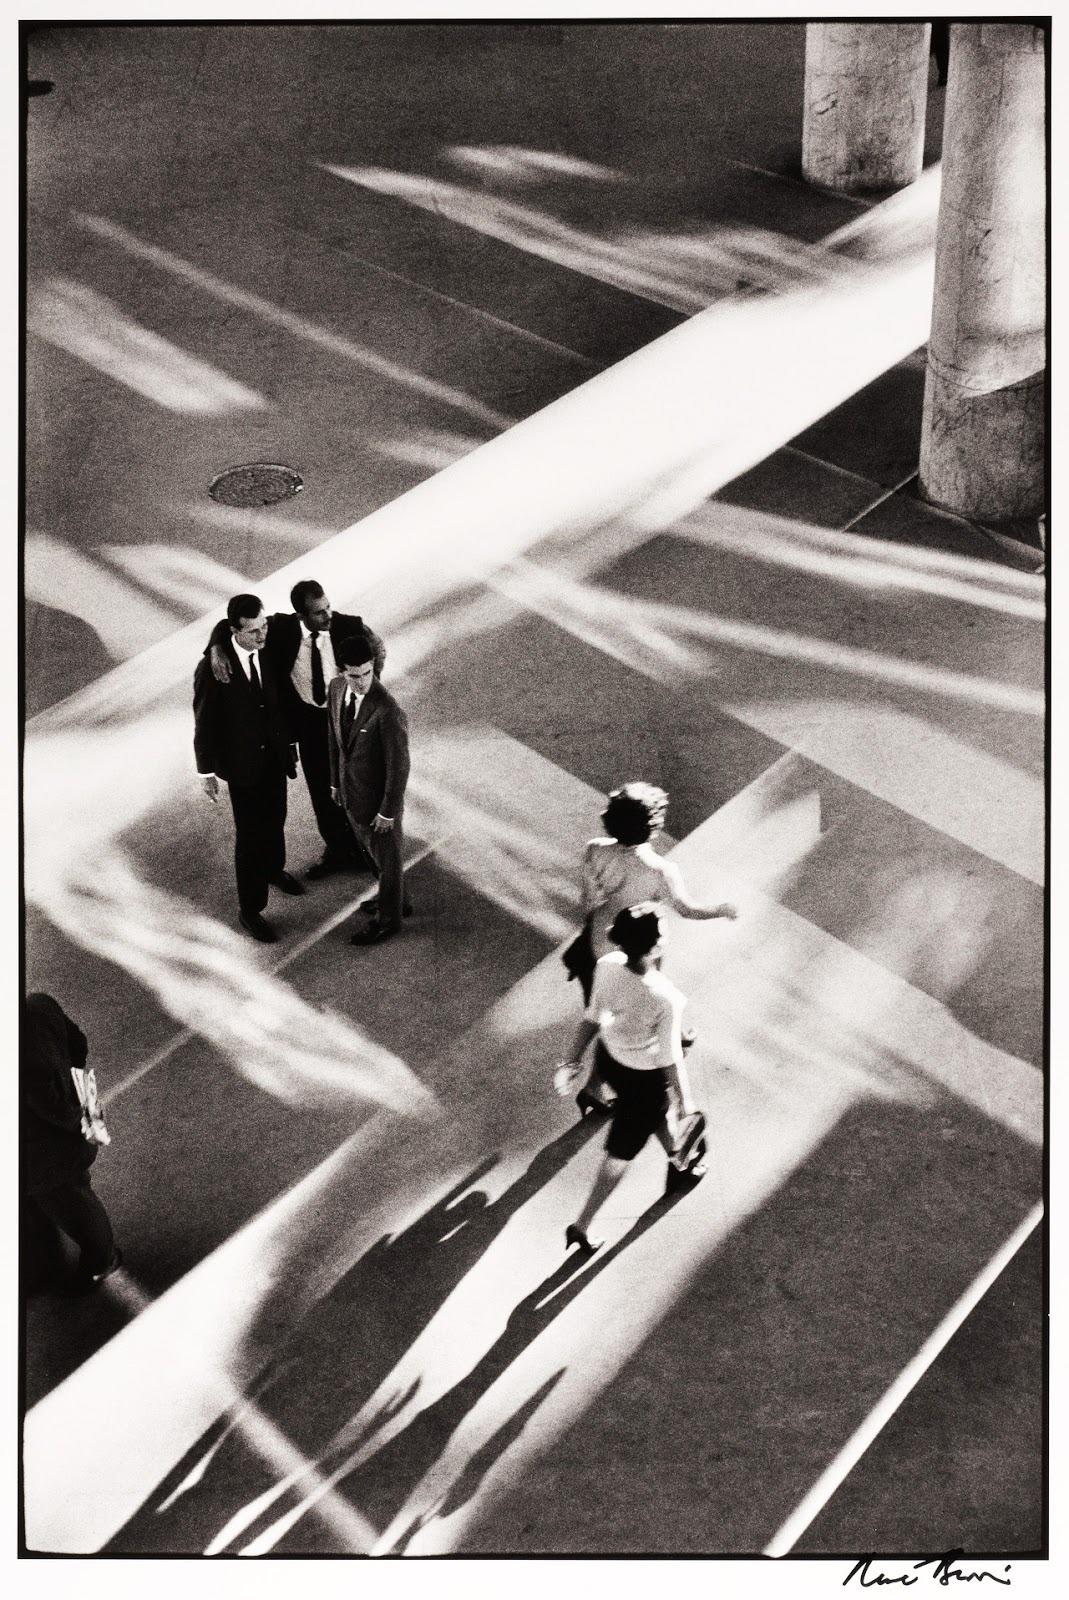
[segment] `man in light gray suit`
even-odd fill
[[[327,705],[331,790],[332,798],[344,809],[359,840],[374,863],[379,883],[378,900],[367,907],[376,915],[350,937],[350,944],[376,944],[400,932],[403,915],[411,909],[403,904],[403,805],[409,770],[407,717],[390,692],[374,677],[375,647],[367,636],[361,632],[343,641],[335,654],[340,673],[330,684]]]

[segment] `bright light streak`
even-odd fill
[[[23,544],[26,599],[77,616],[95,631],[110,654],[119,661],[134,656],[174,632],[177,620],[173,612],[162,607],[64,541],[42,532],[29,531]]]
[[[866,209],[822,240],[824,246],[852,259],[871,260],[924,248],[932,241],[934,220],[937,216],[941,189],[941,165],[935,164],[926,168],[917,180],[876,205]]]
[[[136,545],[105,545],[100,547],[100,555],[111,564],[162,596],[199,615],[208,607],[224,605],[231,595],[249,590],[252,581],[196,549],[152,543]]]
[[[181,503],[175,508],[182,517],[212,528],[219,529],[242,537],[291,542],[308,551],[337,534],[340,530],[286,516],[278,508],[230,507],[208,499]]]
[[[437,840],[434,858],[483,897],[554,942],[567,938],[578,918],[578,868],[574,841],[594,828],[601,799],[588,786],[517,741],[490,727],[459,727],[442,733],[428,728],[420,738],[420,761],[412,776],[405,810],[414,833]]]
[[[137,259],[145,260],[228,303],[250,313],[319,348],[324,349],[380,376],[463,412],[496,431],[510,427],[512,420],[490,409],[463,392],[412,371],[347,338],[198,267],[173,252],[147,242],[120,225],[104,218],[72,213],[72,220],[88,231],[121,247]]]
[[[562,178],[621,184],[632,181],[615,170],[576,157],[560,153],[510,145],[486,145],[480,146],[454,145],[444,147],[442,153],[446,158],[463,167],[469,167],[503,177],[515,183],[534,184]]]
[[[374,441],[373,447],[385,458],[437,471],[447,467],[480,445],[481,441],[467,436],[442,430],[421,429],[404,436]]]
[[[788,1554],[966,1319],[1031,1235],[1042,1219],[1044,1206],[1037,1203],[953,1307],[890,1386],[877,1405],[770,1541],[763,1553],[777,1559]]]
[[[672,534],[768,563],[813,573],[821,577],[874,592],[897,590],[932,595],[1042,623],[1046,614],[1044,579],[984,561],[961,558],[960,568],[950,565],[957,559],[948,555],[946,572],[927,570],[923,559],[915,563],[907,559],[911,548],[885,543],[870,536],[815,529],[784,518],[740,508],[721,501],[675,524]],[[1005,583],[1003,574],[1010,573],[1025,583]]]
[[[1045,696],[1040,692],[839,643],[811,635],[708,614],[685,607],[637,599],[614,590],[578,583],[554,570],[518,560],[487,580],[496,590],[597,647],[668,682],[681,670],[697,675],[709,670],[706,646],[727,646],[776,659],[805,663],[935,695],[1003,708],[1042,719],[1045,713]]]
[[[822,246],[806,245],[763,230],[716,229],[700,234],[627,233],[611,239],[588,233],[543,212],[482,190],[475,191],[442,180],[374,167],[354,168],[320,162],[323,169],[348,182],[403,201],[584,275],[686,314],[702,310],[726,290],[754,286],[784,288],[849,274],[849,259],[838,259]]]
[[[175,1019],[208,1040],[245,1077],[264,1091],[296,1107],[384,1105],[405,1115],[426,1116],[436,1109],[434,1097],[400,1059],[371,1040],[343,1017],[311,1006],[286,984],[251,960],[246,940],[179,897],[146,883],[117,849],[94,852],[77,871],[68,860],[50,874],[37,851],[33,866],[33,899],[76,944],[117,965],[143,985]]]
[[[220,415],[239,410],[265,409],[269,403],[260,395],[125,316],[109,299],[80,284],[55,277],[30,296],[27,325],[30,332],[81,360],[166,409],[189,414]]]
[[[774,694],[767,690],[747,696],[724,696],[723,711],[816,762],[874,796],[1037,884],[1044,883],[1045,793],[1042,778],[988,752],[913,713],[884,704],[859,704],[832,696]]]

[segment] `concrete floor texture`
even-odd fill
[[[27,153],[26,839],[27,987],[50,990],[88,1034],[114,1140],[93,1169],[126,1264],[94,1297],[66,1301],[44,1280],[25,1296],[25,1511],[30,1550],[113,1554],[760,1555],[948,1318],[961,1323],[796,1538],[793,1554],[1037,1553],[1043,1544],[1043,1243],[1031,1220],[1043,1188],[1044,580],[1038,547],[922,504],[915,487],[944,93],[931,82],[926,176],[903,195],[846,199],[805,186],[799,173],[804,31],[797,23],[41,27],[30,33]],[[406,819],[413,917],[395,942],[354,951],[345,937],[366,877],[334,877],[270,908],[281,942],[258,947],[236,928],[229,809],[207,805],[192,769],[191,672],[226,598],[251,587],[273,611],[308,574],[387,638],[386,680],[410,714],[413,768]],[[583,1263],[563,1249],[603,1141],[550,1086],[579,1010],[557,955],[576,927],[578,862],[610,787],[638,776],[669,790],[668,849],[698,896],[736,901],[737,922],[672,922],[666,969],[690,997],[695,1093],[710,1117],[711,1172],[692,1192],[666,1200],[660,1147],[643,1152],[604,1211],[604,1251]],[[256,460],[293,466],[304,492],[275,506],[225,507],[206,493],[216,473]],[[302,780],[290,785],[289,866],[303,872],[320,849]],[[1028,1236],[964,1319],[951,1314],[1010,1240]]]

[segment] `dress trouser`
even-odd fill
[[[319,831],[328,854],[344,857],[359,852],[344,810],[331,799],[327,711],[300,700],[295,714],[297,738],[300,760]]]
[[[235,825],[235,867],[239,906],[245,915],[258,915],[267,904],[269,882],[281,876],[285,869],[285,844],[284,829],[287,811],[287,775],[280,764],[270,759],[258,780],[251,784],[228,784]]]
[[[402,817],[399,813],[395,818],[391,830],[377,833],[371,826],[353,821],[354,832],[372,862],[378,882],[378,922],[396,933],[402,926],[403,890],[403,868],[402,864],[403,842]]]
[[[115,1243],[111,1225],[104,1206],[91,1188],[89,1172],[85,1171],[61,1185],[35,1193],[29,1197],[31,1203],[48,1217],[55,1225],[78,1245],[82,1253],[81,1266],[88,1275],[104,1272],[111,1264],[115,1255]]]

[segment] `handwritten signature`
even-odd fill
[[[939,1556],[930,1556],[913,1563],[910,1571],[892,1576],[874,1569],[875,1557],[864,1557],[859,1559],[843,1581],[844,1587],[856,1578],[861,1587],[898,1585],[911,1586],[919,1581],[924,1569],[931,1569],[925,1575],[945,1587],[953,1581],[968,1583],[988,1579],[1002,1586],[1009,1586],[1012,1581],[1009,1576],[1000,1577],[995,1572],[987,1570],[965,1571],[954,1564],[957,1558],[964,1556],[964,1549],[956,1549]],[[1006,1564],[1002,1570],[1008,1575],[1012,1564]]]

